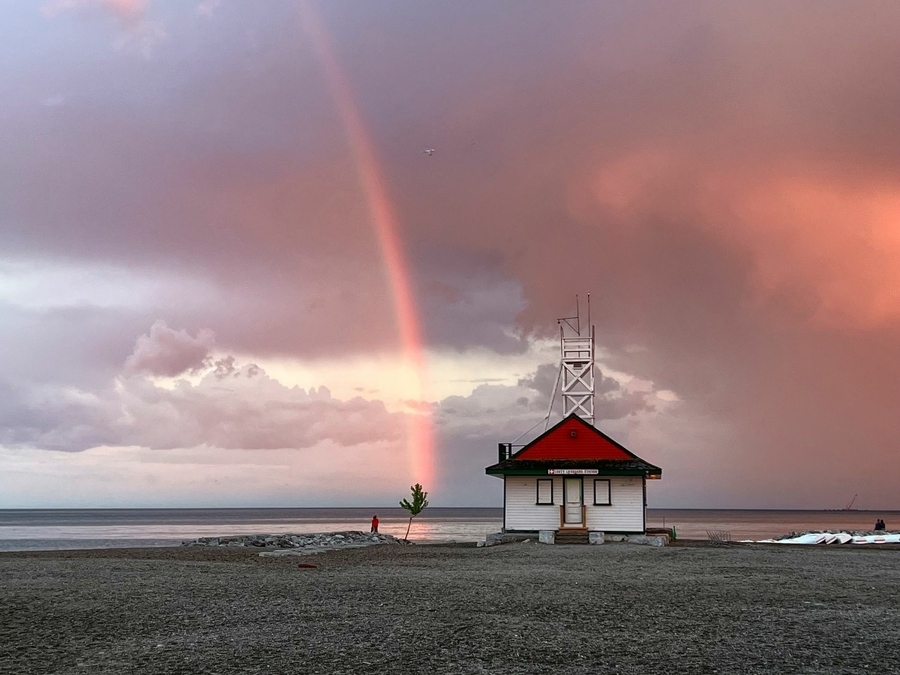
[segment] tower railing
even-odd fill
[[[563,415],[567,416],[574,413],[590,424],[594,425],[594,395],[595,389],[594,366],[594,326],[589,326],[587,335],[566,335],[565,330],[561,327],[561,391],[563,402]]]

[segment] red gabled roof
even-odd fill
[[[577,416],[571,415],[530,443],[509,459],[513,461],[518,460],[632,460],[638,458],[607,436]]]
[[[510,446],[501,443],[499,449],[500,462],[485,469],[488,475],[504,476],[509,475],[549,475],[559,469],[590,469],[592,473],[631,475],[642,475],[649,478],[661,478],[662,469],[646,462],[617,442],[582,419],[572,414],[511,456],[504,458]]]

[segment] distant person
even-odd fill
[[[377,533],[378,533],[379,521],[379,520],[376,514],[372,518],[370,532]]]
[[[883,520],[879,518],[876,522],[874,529],[876,531],[884,531],[886,526]]]

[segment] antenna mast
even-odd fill
[[[594,414],[594,405],[595,383],[594,379],[595,329],[591,322],[591,312],[590,293],[587,297],[587,325],[582,329],[580,318],[580,302],[576,294],[576,316],[559,319],[561,352],[560,379],[562,383],[563,412],[564,418],[574,413],[593,426],[595,421]]]

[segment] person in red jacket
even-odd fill
[[[371,522],[371,527],[370,531],[374,533],[378,532],[379,521],[377,515],[374,515]]]

